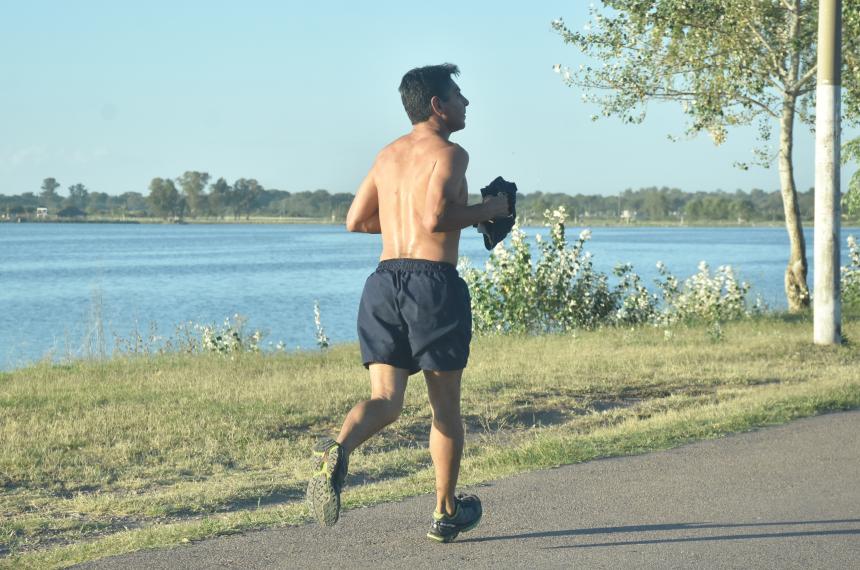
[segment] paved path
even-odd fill
[[[434,500],[428,495],[397,503],[346,512],[336,527],[327,530],[313,525],[218,538],[168,550],[150,551],[96,561],[85,568],[137,569],[212,568],[395,568],[399,569],[564,568],[826,568],[837,569],[860,568],[860,410],[805,419],[787,425],[641,456],[602,460],[509,478],[475,490],[483,499],[485,514],[481,526],[449,545],[431,544],[425,537]]]

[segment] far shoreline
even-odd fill
[[[179,220],[167,220],[159,218],[113,218],[107,217],[64,219],[34,219],[30,218],[8,219],[0,219],[0,224],[109,224],[132,225],[312,225],[343,226],[345,221],[326,218],[288,217],[272,217],[258,216],[245,219],[186,218]],[[583,220],[573,220],[569,227],[600,228],[654,228],[677,229],[703,228],[722,229],[785,228],[783,221],[759,221],[742,223],[713,220],[705,220],[693,222],[652,221],[640,221],[628,222],[605,219],[597,219]],[[842,220],[842,229],[860,230],[860,222],[853,220]],[[533,228],[542,226],[541,222],[528,218],[522,227]],[[814,228],[814,222],[811,220],[802,222],[803,228]]]

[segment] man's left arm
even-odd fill
[[[376,234],[381,233],[379,213],[378,193],[372,169],[361,184],[351,205],[346,220],[347,231]]]

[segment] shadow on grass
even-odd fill
[[[502,540],[516,540],[561,537],[571,537],[633,533],[710,530],[717,529],[758,528],[810,525],[859,524],[860,519],[838,519],[836,520],[798,521],[752,523],[681,523],[646,525],[640,525],[547,531],[510,535],[494,536],[460,540],[457,542],[488,542]],[[822,529],[771,533],[731,534],[659,538],[648,538],[640,540],[619,541],[550,546],[549,549],[608,547],[713,541],[785,538],[816,536],[860,535],[860,527],[849,529]]]
[[[226,508],[217,509],[217,512],[229,512],[258,507],[262,508],[277,505],[294,502],[298,500],[303,500],[305,496],[305,487],[302,483],[295,486],[291,486],[282,490],[258,497],[231,501],[226,506]]]

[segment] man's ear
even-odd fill
[[[431,107],[432,112],[441,117],[445,115],[442,109],[442,100],[437,96],[432,96],[430,101]]]

